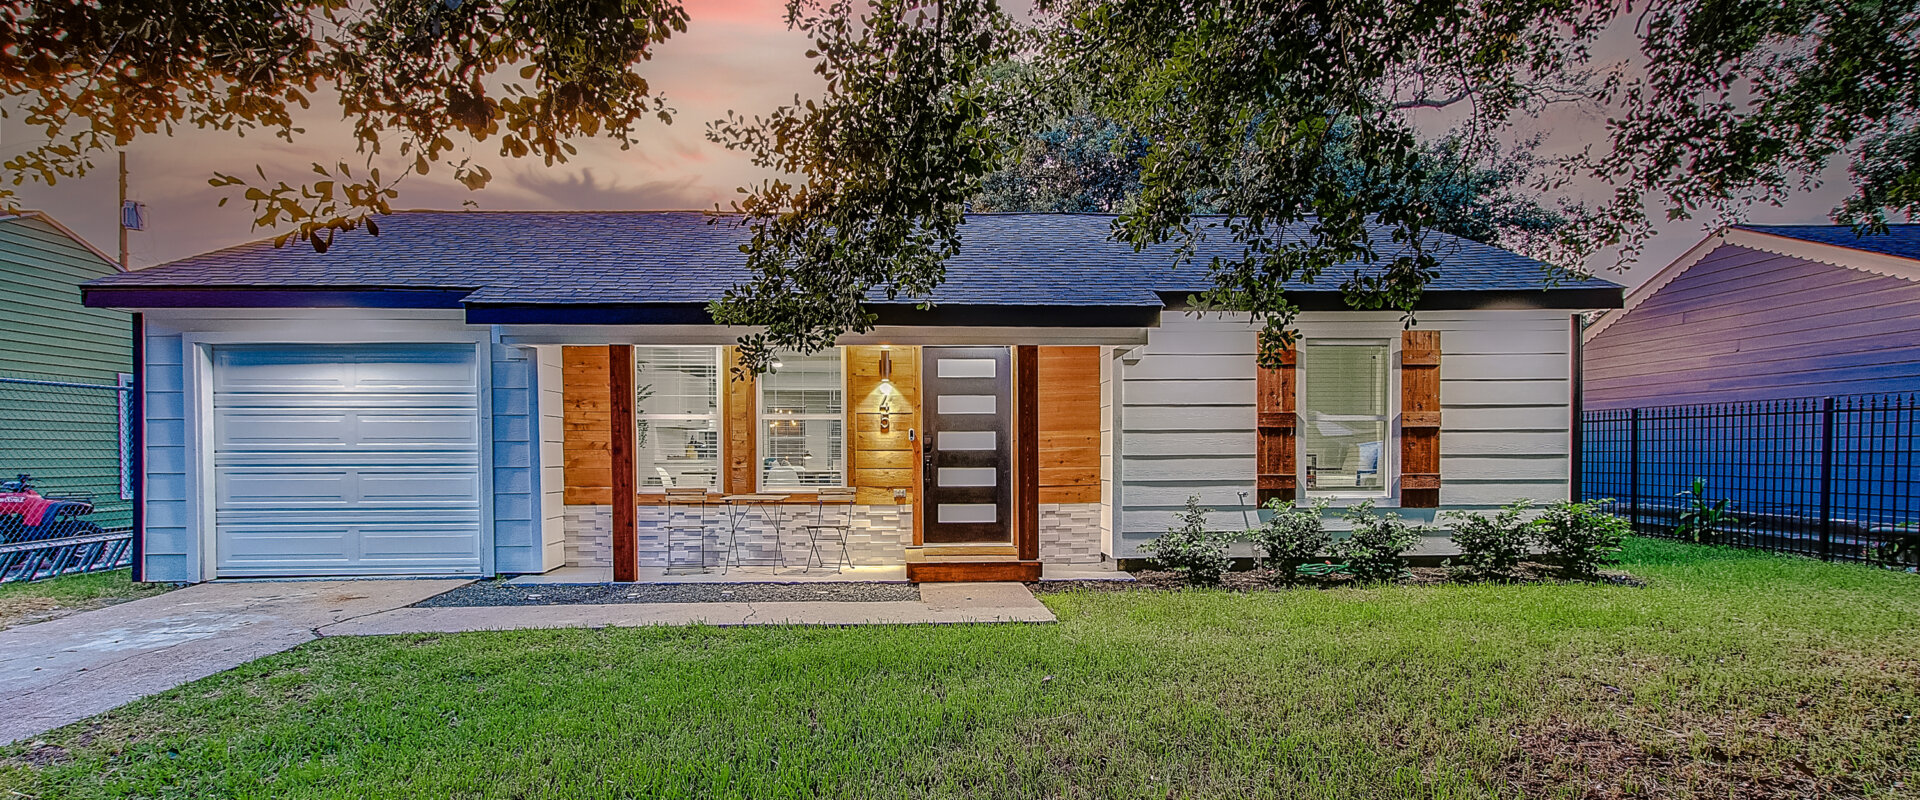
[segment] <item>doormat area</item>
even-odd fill
[[[916,602],[922,600],[918,585],[898,583],[720,583],[644,584],[511,584],[503,580],[475,582],[413,604],[417,608],[683,603],[858,602]]]

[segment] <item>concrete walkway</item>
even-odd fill
[[[0,631],[0,743],[11,743],[109,710],[123,704],[315,640],[321,627],[405,606],[465,584],[465,580],[416,580],[292,581],[207,583],[57,620]]]
[[[320,627],[321,635],[370,635],[624,626],[704,624],[722,626],[799,624],[804,625],[935,624],[1011,622],[1055,622],[1055,616],[1020,583],[973,583],[969,584],[921,584],[921,601],[881,602],[666,603],[584,605],[400,608]]]

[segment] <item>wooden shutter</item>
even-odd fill
[[[1295,500],[1298,492],[1297,450],[1296,375],[1297,351],[1290,346],[1279,352],[1280,366],[1257,368],[1256,464],[1257,478],[1256,485],[1258,502],[1263,505],[1271,499]]]
[[[1440,482],[1440,334],[1436,331],[1403,331],[1401,358],[1402,407],[1401,412],[1401,508],[1436,508],[1439,504]]]

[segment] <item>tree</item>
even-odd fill
[[[37,144],[3,163],[15,187],[31,180],[47,184],[87,173],[96,157],[145,135],[165,135],[186,126],[245,134],[267,133],[290,142],[302,133],[294,116],[317,100],[334,102],[350,124],[363,165],[357,174],[346,162],[311,167],[318,176],[298,185],[272,181],[256,166],[257,180],[226,173],[212,178],[251,202],[259,227],[291,226],[287,234],[324,250],[337,232],[362,226],[377,233],[375,215],[387,213],[401,176],[446,169],[472,189],[485,185],[491,174],[471,150],[492,142],[501,158],[539,157],[551,165],[576,153],[571,139],[604,134],[630,147],[636,127],[651,117],[670,123],[671,111],[636,70],[656,44],[686,29],[687,14],[675,0],[210,0],[161,4],[107,0],[22,0],[0,6],[0,108],[13,108],[35,132]],[[383,177],[373,161],[390,152],[410,168]],[[13,189],[0,189],[0,206],[12,205]]]
[[[971,199],[971,210],[989,212],[1059,212],[1110,213],[1121,209],[1141,191],[1141,160],[1150,149],[1146,140],[1127,136],[1121,125],[1078,110],[1052,122],[1035,132],[1017,133],[1002,165],[982,178],[980,192]],[[1420,144],[1417,156],[1427,180],[1416,185],[1372,186],[1373,175],[1344,148],[1334,148],[1331,169],[1347,191],[1416,194],[1435,209],[1434,230],[1484,243],[1524,247],[1557,231],[1566,221],[1562,214],[1543,205],[1525,181],[1535,169],[1531,141],[1474,160],[1458,136],[1449,136]],[[1197,204],[1196,213],[1221,211]]]
[[[1651,231],[1650,214],[1734,219],[1750,202],[1775,202],[1837,157],[1851,160],[1858,194],[1836,217],[1871,229],[1892,213],[1918,213],[1911,128],[1920,113],[1920,17],[1914,0],[1653,0],[1644,5],[1556,0],[1380,0],[1335,4],[1312,0],[1042,0],[1046,14],[1034,31],[1018,31],[989,0],[874,0],[862,6],[794,0],[790,20],[818,40],[819,72],[831,78],[826,97],[758,123],[732,118],[714,137],[810,180],[804,188],[762,186],[740,204],[757,234],[749,256],[756,278],[714,306],[728,322],[769,325],[752,350],[816,347],[872,320],[854,308],[870,287],[913,296],[940,282],[942,260],[959,246],[956,224],[967,199],[981,194],[999,161],[981,152],[1011,143],[992,128],[1040,117],[1033,108],[1069,109],[1061,98],[1086,98],[1092,114],[1117,126],[1115,140],[1142,141],[1138,189],[1124,205],[1114,236],[1139,248],[1220,236],[1240,245],[1240,256],[1207,263],[1214,287],[1199,299],[1208,306],[1250,312],[1268,328],[1266,358],[1287,341],[1296,309],[1281,287],[1290,280],[1337,280],[1351,306],[1412,312],[1438,264],[1423,245],[1445,216],[1432,190],[1446,173],[1424,155],[1411,115],[1440,108],[1458,118],[1458,164],[1480,164],[1515,124],[1556,103],[1587,102],[1609,114],[1591,149],[1557,163],[1546,190],[1586,177],[1614,187],[1610,200],[1574,214],[1553,240],[1550,255],[1564,271],[1578,271],[1599,249],[1622,245],[1630,256]],[[1591,48],[1603,31],[1632,24],[1642,61],[1623,70],[1594,64]],[[1035,77],[1020,92],[995,88],[985,66],[1010,58],[1022,60]],[[886,136],[794,135],[829,129],[835,120]],[[845,215],[846,204],[875,200],[868,215]],[[836,265],[840,253],[858,254],[858,270]]]
[[[997,160],[1005,138],[995,120],[1016,113],[1017,103],[984,75],[987,66],[1010,57],[1017,31],[992,0],[950,0],[938,3],[892,2],[856,18],[852,0],[816,3],[797,0],[789,8],[788,23],[814,34],[815,72],[827,81],[827,102],[795,100],[763,118],[733,115],[710,126],[709,139],[751,153],[757,166],[804,178],[803,184],[769,179],[737,204],[753,228],[746,254],[754,279],[729,290],[711,309],[717,323],[765,327],[740,339],[740,367],[758,372],[770,365],[776,348],[813,352],[831,345],[840,332],[870,330],[875,316],[862,303],[876,289],[888,298],[925,296],[944,278],[944,261],[957,252],[965,202]]]

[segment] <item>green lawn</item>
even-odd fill
[[[129,569],[106,572],[74,575],[28,583],[0,583],[0,631],[16,625],[33,623],[165,592],[172,587],[162,584],[136,584],[131,581]]]
[[[1645,588],[1584,585],[1398,587],[1237,595],[1214,592],[1073,593],[1046,597],[1062,622],[1043,626],[562,631],[324,640],[188,686],[46,737],[47,746],[0,750],[0,797],[1061,797],[1920,797],[1920,578],[1868,569],[1636,539],[1625,567],[1651,583]]]

